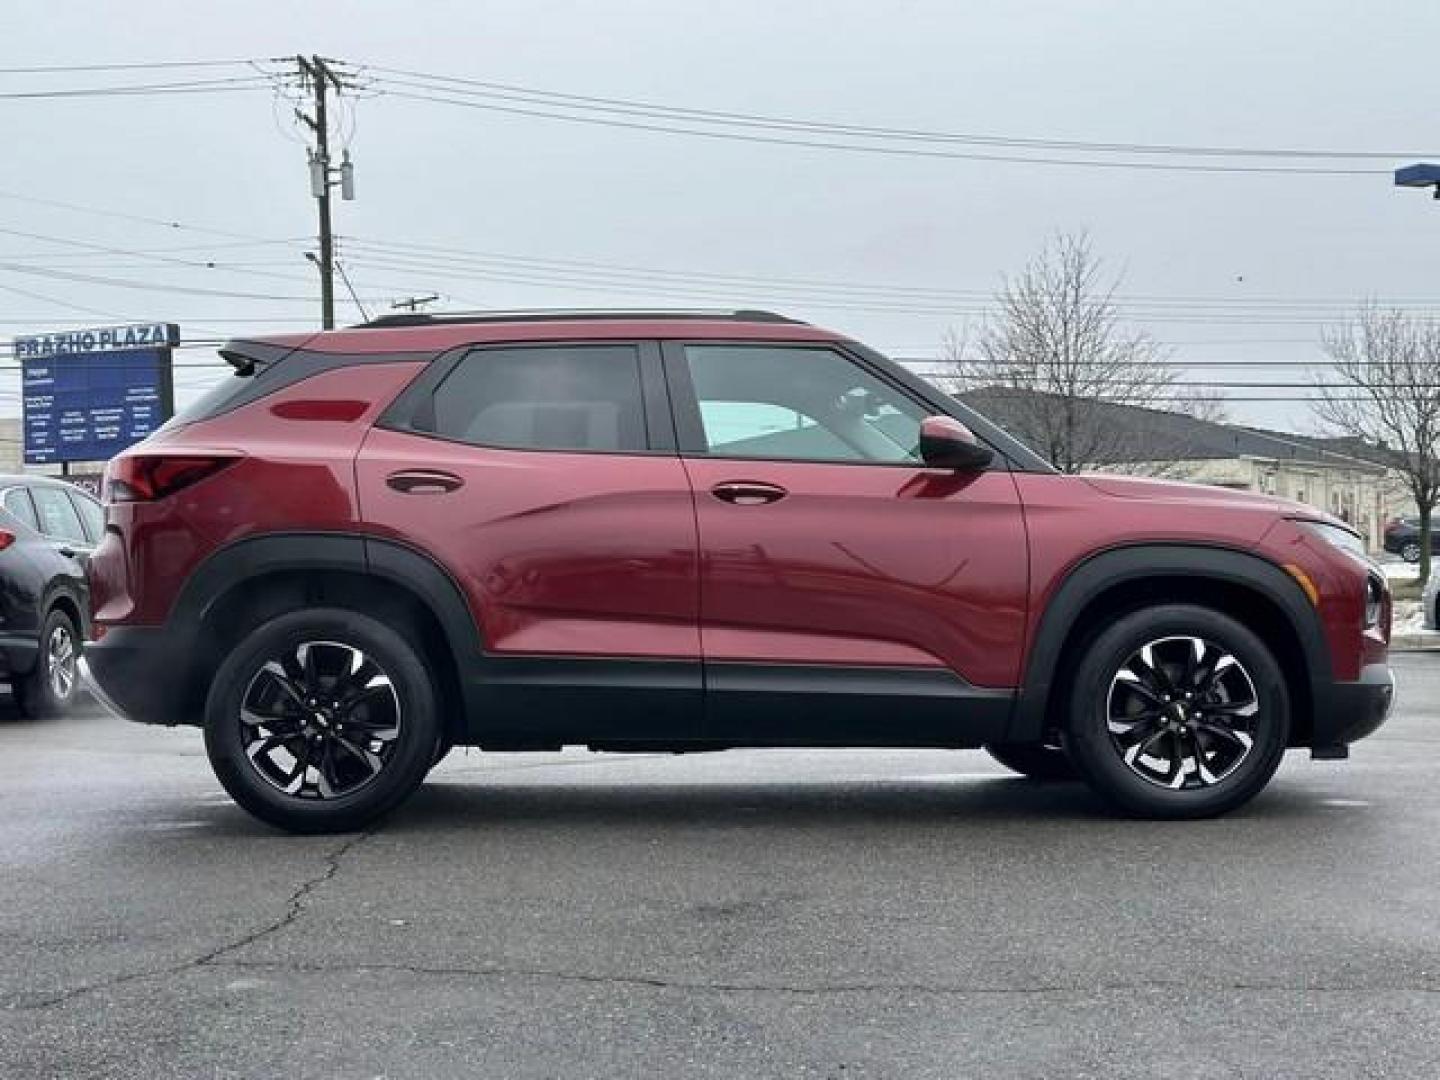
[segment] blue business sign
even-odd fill
[[[24,459],[27,464],[104,461],[158,429],[173,411],[172,350],[180,339],[177,325],[161,323],[89,329],[15,338],[14,351],[22,366]]]

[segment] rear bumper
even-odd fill
[[[157,628],[114,628],[100,640],[85,644],[82,662],[82,676],[86,684],[107,709],[124,718],[141,723],[165,725],[202,724],[201,710],[193,699],[183,665],[177,660],[186,653],[164,630]]]
[[[1317,703],[1312,746],[1322,749],[1344,746],[1370,735],[1384,723],[1393,702],[1394,684],[1393,673],[1386,662],[1366,665],[1361,671],[1360,678],[1352,682],[1337,682],[1330,685],[1321,702]]]

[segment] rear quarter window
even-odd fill
[[[259,342],[231,342],[219,351],[231,366],[231,374],[219,376],[217,382],[173,415],[166,428],[188,425],[215,417],[262,399],[282,389],[324,372],[365,364],[428,361],[434,358],[432,353],[390,352],[356,354],[323,352]]]

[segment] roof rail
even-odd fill
[[[662,319],[694,320],[728,320],[740,322],[782,323],[805,325],[800,321],[769,311],[752,309],[676,310],[654,309],[632,310],[610,309],[528,309],[507,311],[444,312],[438,313],[408,312],[385,315],[357,325],[351,329],[408,327],[497,322],[521,322]]]

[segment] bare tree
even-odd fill
[[[1230,419],[1228,399],[1223,392],[1207,387],[1192,387],[1181,387],[1175,394],[1169,407],[1182,414],[1208,423],[1223,424],[1228,423]]]
[[[1330,359],[1329,378],[1317,379],[1317,416],[1333,431],[1380,445],[1417,505],[1420,523],[1420,578],[1427,581],[1431,570],[1430,545],[1433,512],[1440,499],[1440,321],[1371,305],[1364,306],[1350,320],[1322,332],[1322,347]]]
[[[1058,234],[1016,279],[1006,279],[996,298],[1000,313],[975,335],[950,336],[945,343],[946,371],[940,378],[968,391],[984,390],[1004,425],[1066,473],[1130,462],[1130,435],[1121,424],[1103,422],[1095,402],[1154,407],[1172,404],[1175,374],[1166,350],[1144,332],[1124,326],[1113,297],[1119,280],[1107,278],[1086,234]]]

